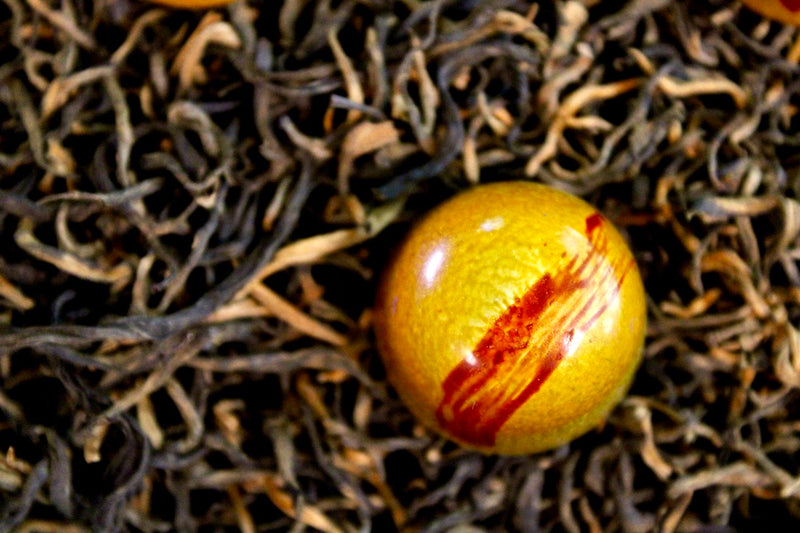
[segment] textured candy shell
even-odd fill
[[[626,243],[614,227],[583,200],[551,188],[528,182],[508,182],[477,187],[457,196],[431,212],[410,232],[384,273],[376,300],[375,327],[377,341],[389,378],[403,400],[423,423],[465,446],[489,453],[520,454],[545,450],[567,442],[598,425],[626,393],[641,357],[646,321],[645,297],[640,275]]]
[[[764,16],[786,24],[795,25],[800,25],[800,0],[742,0],[742,3],[754,11]]]

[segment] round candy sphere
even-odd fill
[[[389,379],[403,400],[423,423],[462,445],[488,453],[521,454],[547,450],[568,442],[599,424],[626,393],[641,358],[646,324],[645,294],[636,263],[622,236],[597,210],[577,197],[536,183],[506,182],[480,186],[456,196],[432,211],[410,232],[386,269],[379,288],[374,314],[376,338]]]
[[[800,25],[800,0],[741,0],[744,4],[754,11],[764,16],[786,24]]]

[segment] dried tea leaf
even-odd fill
[[[207,75],[202,64],[202,60],[208,46],[214,44],[237,50],[242,45],[240,37],[232,25],[221,20],[220,15],[212,11],[207,14],[187,40],[175,58],[170,71],[178,76],[180,89],[184,91],[196,83],[203,84],[207,82]]]
[[[345,181],[353,172],[353,162],[359,157],[399,141],[400,133],[395,127],[392,121],[387,120],[379,123],[365,122],[359,123],[350,130],[342,142],[338,170],[338,178],[341,193],[345,194],[349,191]]]

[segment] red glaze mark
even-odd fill
[[[781,4],[788,10],[794,13],[795,12],[800,11],[800,0],[781,0]]]
[[[603,226],[604,218],[596,213],[586,218],[586,232],[590,246],[585,254],[573,257],[559,272],[545,274],[523,295],[517,298],[491,326],[472,351],[473,358],[463,360],[451,370],[442,384],[444,395],[436,413],[438,423],[459,440],[479,446],[492,446],[501,427],[530,397],[538,391],[565,357],[570,353],[573,336],[588,330],[611,304],[616,302],[620,287],[633,262],[608,257],[608,242],[606,232],[597,230]]]
[[[586,230],[586,234],[591,241],[592,235],[597,228],[601,226],[603,219],[602,215],[599,213],[594,213],[585,219]]]

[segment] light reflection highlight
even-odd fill
[[[484,232],[489,232],[497,230],[503,228],[505,224],[505,219],[501,216],[497,216],[495,217],[489,218],[482,222],[480,226],[480,230]]]
[[[437,278],[442,266],[444,263],[446,251],[444,246],[440,246],[433,251],[427,259],[424,265],[422,274],[426,287],[429,288],[433,285]]]

